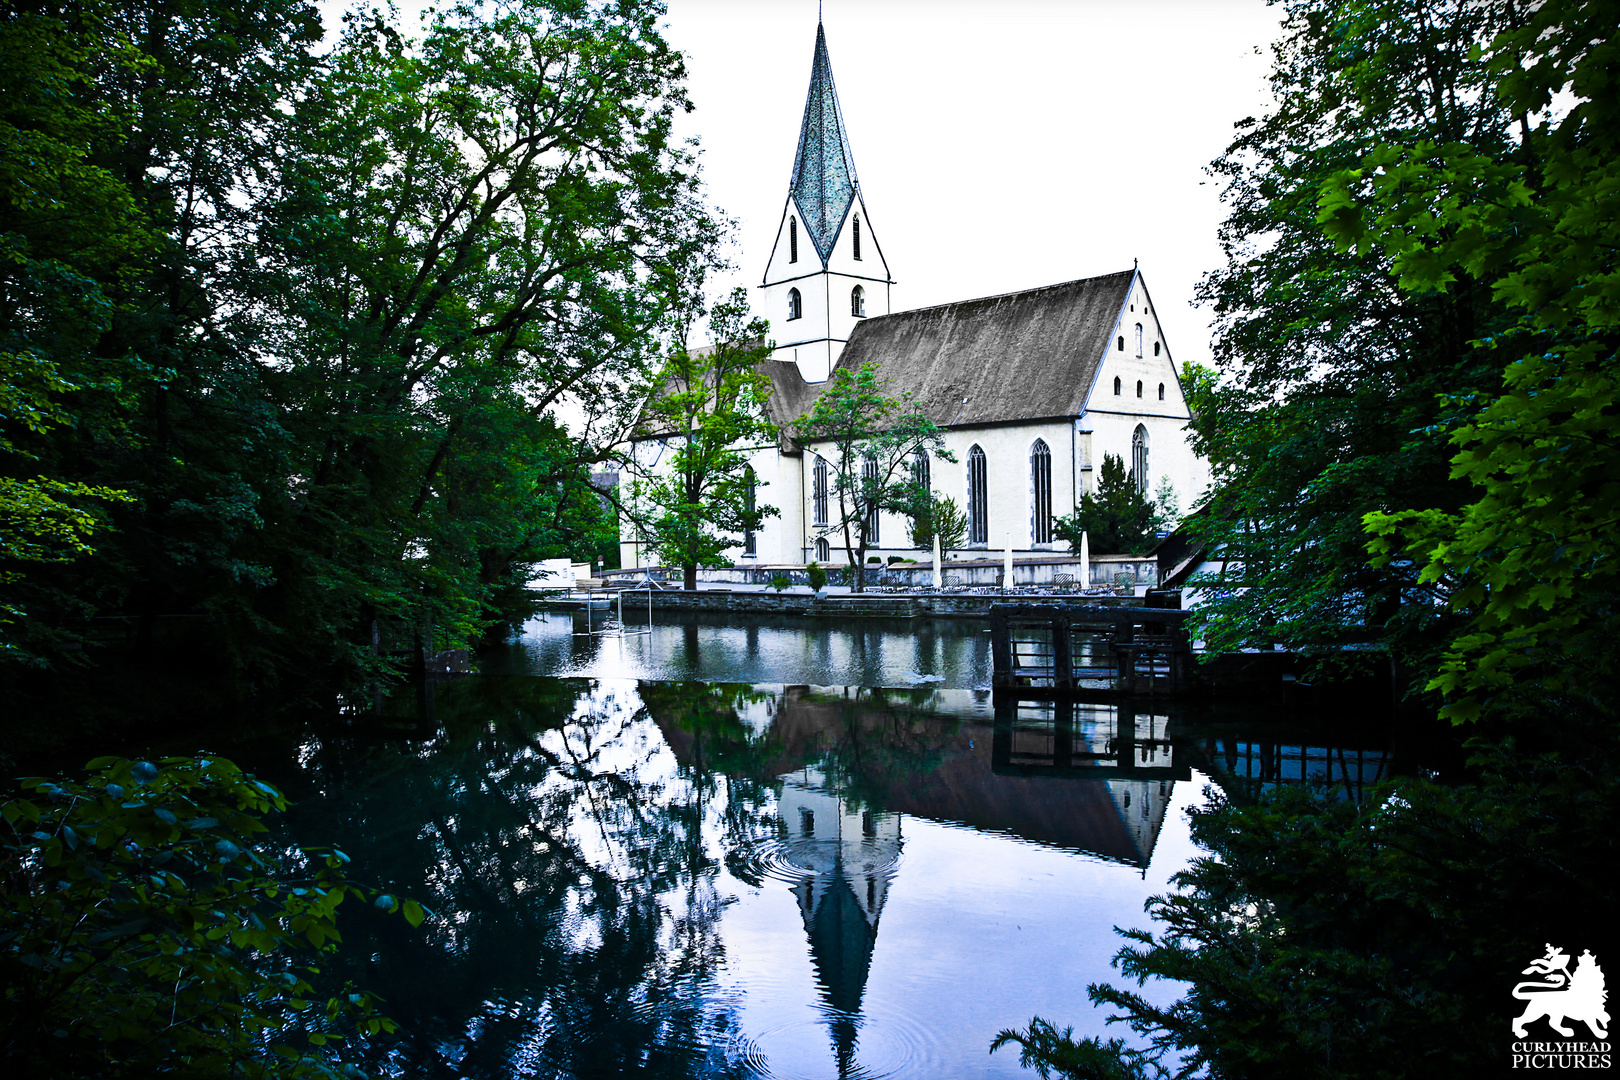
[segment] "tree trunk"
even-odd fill
[[[683,565],[683,589],[687,591],[695,591],[697,587],[697,567],[695,563]]]

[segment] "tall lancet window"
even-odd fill
[[[1144,425],[1138,424],[1135,430],[1132,441],[1132,480],[1138,490],[1144,492],[1148,491],[1149,457],[1149,442],[1148,433]]]
[[[789,216],[789,259],[790,263],[796,263],[798,260],[798,233],[796,217]]]
[[[1143,325],[1138,322],[1135,326],[1135,354],[1137,358],[1142,358],[1144,354],[1143,348],[1144,334]]]
[[[751,521],[757,509],[756,476],[751,467],[745,471],[745,512],[749,522],[744,531],[744,555],[753,556],[757,554],[756,545],[756,532],[752,526]]]
[[[802,299],[798,288],[790,288],[788,295],[788,304],[787,321],[796,320],[802,316]]]
[[[853,258],[858,261],[862,259],[861,248],[861,225],[859,215],[855,214],[852,221],[853,227]]]
[[[875,457],[867,454],[862,463],[863,491],[863,501],[869,501],[865,518],[866,530],[866,538],[869,545],[876,545],[880,538],[880,512],[876,503],[869,500],[869,495],[876,491],[879,481],[879,466]]]
[[[817,457],[814,465],[812,493],[814,525],[828,525],[829,511],[829,466],[824,459]]]
[[[1039,545],[1050,544],[1052,540],[1052,505],[1051,454],[1048,446],[1042,439],[1037,439],[1031,448],[1030,463],[1032,506],[1032,543]]]
[[[815,540],[816,559],[823,563],[830,561],[831,557],[831,550],[830,543],[826,537],[822,537]]]
[[[865,317],[864,302],[864,290],[862,286],[857,285],[852,289],[851,296],[851,314],[855,317]]]
[[[970,450],[968,456],[968,490],[969,530],[968,543],[973,544],[987,544],[989,539],[987,469],[986,457],[981,447],[976,444]]]
[[[912,479],[923,491],[931,491],[931,468],[929,455],[926,450],[918,450],[914,455],[912,461]]]

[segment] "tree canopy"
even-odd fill
[[[856,592],[864,591],[866,580],[866,551],[879,537],[881,513],[888,511],[915,517],[932,512],[931,495],[916,466],[917,454],[930,454],[948,462],[955,459],[945,448],[940,430],[924,413],[909,391],[897,397],[888,394],[877,364],[868,362],[857,369],[839,367],[808,413],[796,424],[799,438],[808,445],[824,444],[831,469],[831,495],[836,497],[837,511],[829,526],[842,534]]]
[[[779,510],[758,499],[758,488],[764,486],[748,463],[751,450],[774,445],[778,430],[766,413],[772,382],[758,367],[772,352],[766,319],[750,319],[747,292],[739,287],[709,313],[710,348],[693,350],[684,340],[657,376],[658,387],[638,425],[638,433],[655,432],[661,440],[641,450],[633,442],[625,463],[638,478],[628,511],[650,548],[666,561],[682,568],[685,588],[695,590],[697,567],[730,565],[740,535],[745,539]],[[669,460],[645,460],[650,456],[661,459],[667,443]]]
[[[129,6],[79,0],[66,6],[11,8],[0,23],[5,85],[0,177],[5,302],[0,307],[0,361],[7,379],[0,435],[0,600],[5,656],[53,670],[109,656],[93,620],[117,619],[131,628],[129,651],[143,663],[182,640],[239,693],[276,685],[291,670],[353,675],[379,669],[390,650],[466,645],[528,616],[528,568],[543,557],[589,557],[613,527],[589,476],[650,386],[658,357],[712,261],[723,224],[699,201],[694,151],[671,136],[673,118],[687,107],[682,59],[660,36],[658,0],[592,6],[542,0],[437,8],[412,40],[381,11],[353,12],[328,51],[313,6],[285,0],[240,9],[157,0]]]

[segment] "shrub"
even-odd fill
[[[336,849],[309,849],[276,856],[290,863],[276,872],[254,845],[267,830],[260,816],[286,807],[284,796],[223,758],[170,758],[157,765],[108,757],[91,762],[92,777],[84,784],[33,778],[22,781],[27,796],[4,803],[0,842],[5,903],[0,906],[0,970],[5,971],[0,1041],[17,1076],[331,1077],[342,1067],[329,1058],[340,1026],[375,1034],[394,1030],[393,1022],[376,1014],[374,999],[347,986],[327,1001],[314,1000],[314,959],[337,944],[336,910],[346,899],[370,900],[418,925],[425,914],[421,906],[364,888],[344,876],[348,857]]]
[[[812,561],[806,567],[807,580],[811,588],[818,592],[826,587],[828,576],[827,571],[816,562]]]
[[[776,572],[771,575],[769,582],[769,586],[773,588],[779,593],[791,586],[792,582],[790,578],[785,574],[781,572]]]

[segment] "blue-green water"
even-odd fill
[[[461,1078],[596,1076],[876,1077],[1022,1076],[1014,1052],[987,1052],[995,1033],[1041,1015],[1084,1034],[1120,1034],[1086,998],[1087,983],[1113,978],[1114,926],[1144,926],[1143,903],[1192,857],[1185,811],[1203,797],[1204,771],[1264,759],[1279,780],[1310,759],[1225,734],[1185,745],[1170,737],[1183,719],[1164,710],[992,703],[982,623],[736,626],[704,618],[655,624],[651,636],[583,637],[567,616],[537,620],[506,656],[485,660],[485,674],[402,694],[340,735],[309,739],[291,755],[292,830],[308,843],[340,837],[362,875],[422,900],[437,914],[420,932],[373,913],[349,921],[340,972],[381,993],[403,1028],[398,1040],[371,1047],[369,1065],[394,1076]],[[1168,1002],[1176,988],[1149,986],[1149,997]]]

